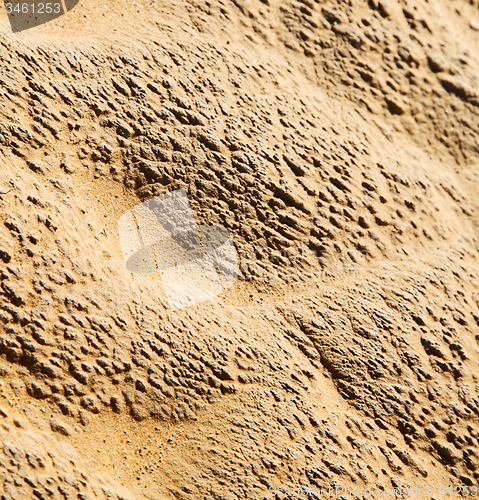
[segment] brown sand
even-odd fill
[[[0,219],[0,477],[3,500],[84,498],[147,499],[261,499],[281,488],[369,488],[374,492],[417,487],[421,498],[476,495],[479,476],[479,333],[478,250],[479,6],[477,0],[334,2],[255,0],[196,2],[107,1],[84,1],[65,16],[43,26],[12,36],[5,14],[1,21],[0,132]],[[125,270],[117,230],[117,220],[141,201],[184,187],[199,223],[225,226],[232,235],[241,266],[236,284],[214,299],[179,311],[170,309],[157,277],[140,277]]]

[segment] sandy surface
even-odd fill
[[[477,496],[479,473],[479,332],[478,251],[479,6],[476,1],[395,1],[327,2],[260,0],[157,2],[84,1],[58,20],[13,36],[2,11],[0,98],[0,442],[0,483],[6,500],[61,498],[222,500],[280,498],[286,488],[338,489],[333,498],[383,497],[417,488],[418,497]],[[239,261],[239,280],[217,297],[181,310],[172,309],[158,276],[140,276],[125,269],[117,221],[142,201],[184,188],[199,225],[220,225],[230,232]]]

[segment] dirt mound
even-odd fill
[[[6,499],[46,498],[255,499],[289,488],[334,489],[352,499],[346,488],[418,488],[426,499],[435,495],[426,488],[473,487],[479,479],[477,360],[479,356],[477,178],[479,84],[477,78],[478,5],[473,2],[312,2],[239,1],[232,2],[81,5],[53,23],[18,35],[2,34],[0,217],[0,341],[4,446],[0,464]],[[224,226],[231,233],[240,262],[239,282],[216,299],[179,311],[169,309],[160,283],[125,270],[116,221],[139,202],[184,187],[199,224]]]

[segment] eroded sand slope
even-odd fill
[[[479,476],[478,367],[479,356],[478,233],[478,143],[479,109],[477,1],[265,2],[261,1],[82,4],[55,23],[12,36],[5,25],[1,37],[0,114],[1,172],[0,276],[1,470],[5,499],[46,498],[259,499],[288,486],[363,488],[477,486]],[[179,311],[168,309],[159,282],[128,273],[122,260],[116,223],[120,216],[143,200],[183,187],[200,224],[221,224],[231,231],[241,264],[240,280],[216,300]]]

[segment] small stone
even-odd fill
[[[12,258],[12,254],[11,245],[4,240],[0,243],[0,258],[3,262],[8,263]]]
[[[61,421],[56,419],[52,419],[50,422],[51,429],[55,432],[58,432],[66,436],[70,436],[72,433],[72,429],[66,424]]]
[[[27,388],[29,394],[34,397],[38,399],[44,399],[48,398],[51,394],[51,392],[47,386],[38,382],[34,382],[30,384],[29,384]]]
[[[85,397],[81,399],[81,406],[86,409],[95,414],[101,413],[100,412],[100,408],[99,408],[97,400],[96,400],[92,397]]]
[[[404,114],[405,110],[404,103],[401,102],[397,97],[389,96],[385,98],[389,111],[393,114],[401,115]]]
[[[87,426],[90,422],[90,419],[88,415],[84,410],[80,410],[79,413],[79,415],[80,421],[83,426]]]
[[[45,174],[48,170],[48,169],[44,163],[37,161],[33,161],[27,160],[27,164],[30,169],[36,173]]]
[[[71,174],[75,172],[75,167],[68,162],[67,161],[63,161],[60,166],[67,174]]]
[[[14,425],[19,428],[25,428],[25,422],[21,419],[17,417],[13,420]]]
[[[479,21],[478,21],[474,19],[470,21],[470,25],[471,29],[478,31],[479,31]]]
[[[131,408],[131,414],[134,419],[138,421],[142,421],[148,417],[148,413],[142,406],[134,404]]]

